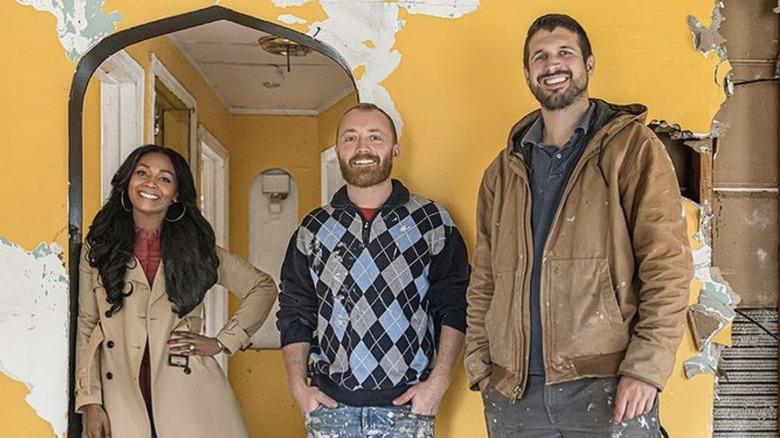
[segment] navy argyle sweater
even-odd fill
[[[365,221],[356,206],[349,201],[345,186],[338,191],[328,206],[316,209],[306,216],[290,241],[281,274],[280,310],[277,315],[282,345],[300,342],[312,342],[310,372],[312,383],[338,402],[356,406],[386,406],[410,386],[426,379],[433,362],[439,329],[443,324],[465,332],[465,294],[468,282],[469,270],[464,242],[447,212],[432,201],[413,195],[398,181],[394,180],[392,194],[371,221]]]

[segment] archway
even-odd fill
[[[73,384],[75,373],[75,349],[76,317],[78,313],[78,272],[79,254],[83,233],[82,227],[84,200],[84,181],[82,173],[83,157],[83,118],[85,97],[90,80],[100,65],[113,54],[127,47],[140,42],[175,32],[222,20],[281,37],[308,47],[327,56],[342,68],[351,81],[354,89],[354,79],[344,59],[333,49],[309,36],[278,25],[219,6],[213,6],[207,8],[163,19],[118,32],[105,38],[82,57],[78,64],[72,81],[68,112],[69,122],[69,161],[68,165],[69,183],[68,199],[70,299],[70,313],[69,336],[70,341],[69,370],[69,395],[68,432],[69,436],[80,436],[80,423],[74,411]]]

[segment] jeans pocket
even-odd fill
[[[304,419],[306,423],[309,423],[312,417],[315,417],[324,409],[324,405],[320,404],[312,410],[304,414]]]
[[[414,417],[418,418],[422,420],[427,420],[433,422],[435,419],[435,415],[423,414],[415,413],[410,411],[409,415],[414,418]]]

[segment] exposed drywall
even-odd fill
[[[30,6],[39,11],[45,11],[54,15],[57,21],[56,30],[62,45],[65,49],[69,59],[76,60],[104,37],[115,29],[115,23],[121,19],[122,15],[118,12],[106,13],[102,12],[103,0],[71,0],[67,1],[49,0],[17,0],[21,5]]]
[[[713,202],[714,223],[713,242],[714,249],[713,263],[721,268],[722,275],[742,297],[742,306],[751,307],[773,307],[777,306],[778,270],[778,194],[776,190],[766,189],[761,191],[749,187],[743,189],[733,188],[725,192],[723,188],[716,190]]]
[[[62,258],[62,249],[56,244],[49,245],[42,243],[34,250],[29,252],[19,246],[0,237],[0,264],[4,269],[0,270],[0,283],[2,290],[0,299],[0,372],[26,385],[30,392],[25,398],[40,417],[50,423],[56,435],[61,438],[66,433],[67,391],[67,360],[51,360],[51,358],[68,358],[68,281]]]
[[[714,342],[714,338],[722,331],[728,327],[735,317],[734,309],[739,302],[740,298],[722,277],[718,268],[712,266],[712,249],[706,237],[709,217],[700,208],[700,228],[693,238],[702,245],[693,251],[694,267],[694,278],[702,284],[697,304],[690,306],[691,311],[689,320],[693,328],[694,339],[700,352],[699,355],[685,361],[684,365],[686,375],[689,379],[700,372],[716,372],[719,356],[725,344]]]
[[[712,13],[710,25],[705,27],[695,16],[688,16],[688,25],[694,37],[693,42],[696,49],[706,56],[709,52],[714,52],[722,59],[726,59],[726,51],[724,44],[726,41],[720,33],[720,28],[721,24],[725,19],[721,11],[724,6],[723,1],[719,0],[715,2],[715,8]]]
[[[732,95],[725,101],[715,118],[730,126],[728,132],[719,139],[714,161],[713,180],[715,194],[713,198],[713,263],[721,268],[723,276],[742,297],[741,307],[776,307],[778,300],[778,234],[777,230],[778,180],[778,123],[780,110],[778,106],[777,58],[780,21],[772,9],[776,4],[776,0],[756,0],[747,2],[727,0],[722,14],[727,18],[719,29],[724,37],[733,69],[729,75],[734,86]]]

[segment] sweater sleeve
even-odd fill
[[[466,329],[466,290],[468,286],[470,271],[465,244],[461,235],[455,226],[450,226],[447,231],[445,244],[441,251],[432,257],[429,278],[429,296],[432,316],[438,325],[446,325],[464,333]]]
[[[277,326],[281,334],[281,343],[283,347],[289,344],[301,342],[311,342],[317,325],[317,313],[318,303],[314,284],[309,269],[309,262],[307,257],[301,250],[304,246],[302,235],[305,229],[299,228],[290,240],[281,271],[281,277],[280,308],[277,314]]]

